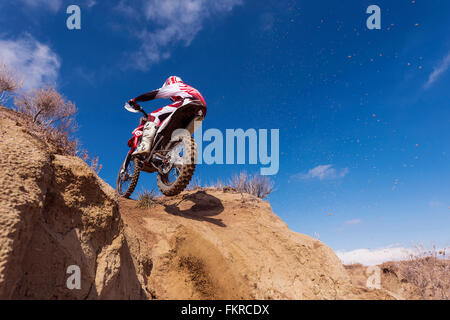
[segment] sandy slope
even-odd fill
[[[320,241],[291,231],[281,219],[273,213],[269,204],[249,195],[209,190],[188,191],[174,198],[162,198],[161,203],[149,209],[144,210],[136,208],[136,202],[132,200],[121,200],[121,211],[127,238],[133,238],[139,241],[140,251],[149,254],[153,263],[148,283],[148,287],[156,298],[163,299],[339,299],[356,299],[360,298],[377,299],[390,298],[382,292],[357,288],[351,285],[346,271],[332,250]],[[129,240],[130,245],[133,249],[133,241]]]

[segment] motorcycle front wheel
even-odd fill
[[[119,171],[116,184],[116,191],[118,195],[128,199],[134,191],[138,182],[141,169],[140,167],[139,160],[135,158],[133,159],[130,154],[128,154],[124,161]]]

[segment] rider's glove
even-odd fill
[[[134,107],[136,103],[135,100],[136,99],[132,99],[128,101],[128,104]]]

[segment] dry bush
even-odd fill
[[[360,263],[351,263],[353,264],[345,265],[344,264],[345,269],[350,270],[358,269],[362,269],[365,267]]]
[[[196,177],[194,177],[186,189],[191,191],[201,189],[205,190],[222,191],[226,187],[224,183],[219,179],[218,179],[214,182],[210,182],[206,184],[202,184],[200,178]]]
[[[263,199],[269,195],[273,190],[273,181],[267,177],[256,174],[250,175],[245,172],[241,172],[240,174],[236,174],[230,179],[228,183],[225,183],[218,178],[214,183],[208,185],[205,189],[210,189],[219,191],[230,192],[235,192],[246,193],[257,197]]]
[[[207,189],[210,189],[218,191],[223,191],[223,190],[225,186],[223,182],[219,179],[218,178],[215,182],[211,183],[208,184]]]
[[[156,192],[153,190],[144,190],[138,193],[138,198],[137,207],[143,209],[148,209],[154,206],[159,203]]]
[[[259,198],[263,199],[269,195],[273,190],[273,181],[268,178],[269,177],[258,175],[260,174],[249,175],[245,172],[242,172],[238,175],[233,176],[231,183],[231,187],[235,189],[236,191],[253,195]]]
[[[33,122],[38,123],[46,127],[52,127],[56,126],[60,127],[64,130],[69,130],[74,126],[70,125],[73,123],[73,117],[77,112],[77,108],[71,101],[67,101],[60,93],[58,93],[54,87],[47,86],[43,88],[34,90],[22,95],[15,99],[15,104],[18,110],[19,111],[32,117]]]
[[[3,102],[5,99],[5,93],[10,92],[14,92],[22,87],[23,81],[19,80],[18,79],[13,71],[7,67],[4,63],[0,63],[0,102]]]
[[[238,191],[241,192],[245,192],[246,186],[248,182],[248,176],[246,172],[241,172],[240,174],[236,174],[232,177],[230,185]]]
[[[75,117],[77,110],[75,104],[67,100],[52,87],[48,86],[43,88],[30,91],[15,98],[15,105],[18,111],[30,117],[33,129],[40,132],[44,137],[57,147],[61,153],[75,155],[77,151],[78,144],[76,140],[71,139],[71,135],[77,128]]]
[[[201,186],[201,182],[200,178],[196,177],[194,177],[190,182],[188,186],[187,185],[186,190],[197,190],[202,188]]]
[[[439,250],[434,245],[431,250],[427,250],[421,245],[417,245],[415,248],[414,253],[410,254],[409,260],[402,263],[398,264],[403,277],[407,282],[412,284],[418,288],[422,299],[435,299],[448,300],[450,297],[450,262],[446,254],[446,249]]]
[[[99,174],[102,168],[102,164],[99,163],[99,158],[100,157],[96,156],[92,158],[91,159],[87,151],[88,150],[83,150],[82,152],[81,150],[80,158],[81,158],[89,165],[92,170],[98,174]]]
[[[250,175],[245,172],[240,173],[235,175],[230,179],[228,183],[224,183],[222,180],[218,179],[213,183],[209,183],[209,184],[203,187],[202,186],[199,178],[194,178],[190,183],[187,188],[187,190],[207,189],[218,191],[246,193],[257,197],[263,199],[269,195],[273,190],[273,181],[267,177],[256,174]]]

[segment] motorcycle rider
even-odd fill
[[[151,113],[148,120],[144,126],[142,138],[141,142],[133,153],[135,155],[147,156],[150,152],[152,143],[158,128],[164,120],[187,100],[198,100],[204,106],[203,115],[204,117],[206,114],[206,103],[203,97],[198,90],[184,83],[180,77],[175,76],[171,76],[164,82],[163,86],[159,89],[148,92],[128,101],[128,104],[134,107],[137,102],[144,102],[162,98],[170,98],[174,103],[170,104]]]

